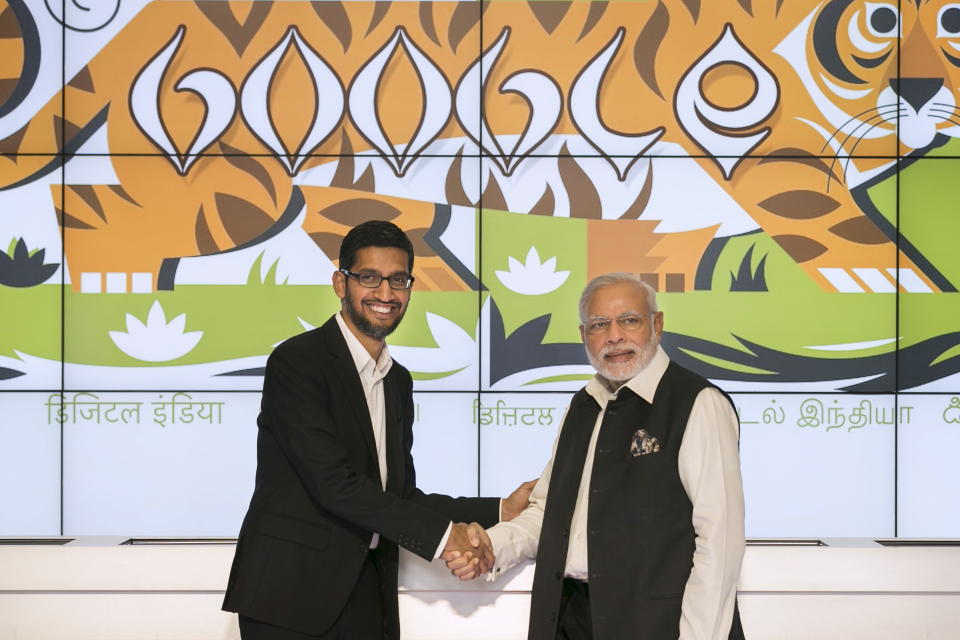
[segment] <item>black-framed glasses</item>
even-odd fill
[[[383,280],[387,280],[389,287],[395,290],[405,290],[410,288],[415,280],[414,276],[404,273],[398,273],[388,276],[384,276],[375,272],[353,272],[342,268],[338,270],[345,275],[352,278],[357,281],[360,286],[367,288],[378,288],[381,284]]]
[[[617,317],[615,321],[622,330],[630,332],[636,331],[642,328],[647,317],[655,315],[655,311],[645,314],[626,313]],[[584,323],[586,333],[590,335],[597,335],[607,332],[614,321],[605,317],[594,317],[586,320]]]

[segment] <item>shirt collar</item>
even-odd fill
[[[623,384],[620,388],[627,387],[637,395],[652,404],[658,385],[670,362],[667,355],[660,345],[658,345],[654,356],[650,363],[638,374]],[[605,406],[612,396],[616,395],[616,392],[610,393],[597,374],[588,382],[585,389],[601,406]]]
[[[355,365],[358,372],[376,378],[382,378],[387,374],[393,362],[385,343],[381,351],[378,360],[374,361],[372,357],[356,336],[351,331],[342,317],[342,311],[334,315],[345,340]]]

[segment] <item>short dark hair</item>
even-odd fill
[[[369,220],[356,226],[348,232],[341,243],[339,255],[339,268],[352,269],[358,252],[362,249],[369,247],[397,248],[406,252],[408,256],[408,271],[412,273],[413,269],[414,256],[413,247],[411,241],[401,229],[391,222],[379,220]]]

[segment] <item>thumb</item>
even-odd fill
[[[483,530],[476,523],[472,523],[468,528],[468,537],[470,544],[474,547],[478,547],[480,543],[481,531]]]

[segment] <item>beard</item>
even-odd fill
[[[595,355],[586,349],[588,360],[592,367],[597,371],[600,376],[613,383],[623,383],[633,378],[646,368],[655,356],[659,343],[659,339],[651,323],[649,336],[645,345],[639,351],[636,358],[622,364],[608,363],[604,359],[610,352],[623,350],[623,345],[611,345],[603,348]],[[633,348],[636,352],[638,348],[633,344]]]
[[[349,291],[347,290],[344,307],[351,320],[361,333],[377,341],[382,341],[395,330],[405,313],[406,309],[401,309],[401,311],[392,323],[384,325],[373,323],[362,313],[362,302],[358,304],[353,298]],[[396,305],[396,303],[383,303],[386,304]]]

